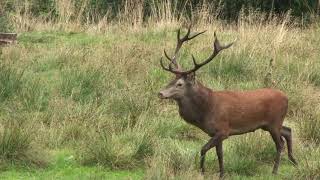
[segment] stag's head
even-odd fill
[[[221,50],[229,48],[233,43],[224,46],[220,45],[215,32],[214,37],[213,50],[211,55],[205,60],[201,63],[198,64],[194,56],[192,54],[193,65],[194,63],[194,68],[187,70],[183,70],[177,61],[177,57],[178,53],[184,42],[192,39],[205,32],[205,31],[198,33],[194,33],[196,34],[190,36],[191,30],[190,32],[191,26],[189,26],[188,30],[185,36],[180,37],[180,29],[178,30],[177,35],[177,43],[174,55],[171,59],[164,49],[165,56],[169,61],[168,67],[165,66],[161,57],[160,62],[161,66],[164,70],[175,74],[175,78],[162,90],[159,93],[159,98],[164,99],[179,99],[187,95],[188,91],[189,91],[194,87],[196,83],[195,76],[195,72],[203,66],[213,60],[218,54]]]

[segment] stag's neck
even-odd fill
[[[186,121],[201,128],[203,121],[210,110],[209,108],[211,107],[210,103],[210,99],[212,95],[212,90],[209,89],[204,86],[200,83],[197,82],[197,85],[188,92],[187,95],[177,101],[179,108],[179,113],[182,118]]]

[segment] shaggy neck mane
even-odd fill
[[[208,88],[204,86],[200,83],[196,81],[196,85],[193,86],[187,93],[187,95],[180,99],[176,100],[178,104],[179,108],[179,112],[182,118],[186,120],[186,121],[199,127],[201,120],[203,120],[205,115],[209,110],[212,91]]]

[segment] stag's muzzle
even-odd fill
[[[166,98],[162,92],[159,92],[158,95],[159,98],[162,99],[166,99]]]

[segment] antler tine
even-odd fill
[[[173,57],[175,57],[182,46],[184,42],[188,41],[206,32],[206,30],[195,34],[189,37],[189,36],[191,32],[191,29],[190,31],[191,26],[189,26],[188,30],[186,34],[186,35],[181,38],[180,37],[180,28],[178,31],[177,39],[178,43],[177,41],[177,46],[175,52],[175,56]]]
[[[168,68],[164,66],[166,65],[163,64],[163,58],[160,59],[160,64],[163,69],[167,71],[171,72],[175,74],[179,74],[180,71],[173,70],[171,64],[169,64]]]
[[[166,58],[170,61],[169,67],[171,67],[172,64],[174,64],[175,68],[179,69],[180,68],[179,63],[178,65],[174,58],[176,57],[170,58],[165,49],[164,48],[164,53]]]
[[[182,42],[187,40],[190,34],[191,30],[191,25],[189,25],[187,32],[188,33],[184,34],[186,35],[181,38],[180,39],[180,35],[179,34],[178,41],[182,41]],[[179,30],[180,32],[180,29]]]
[[[176,72],[180,72],[180,65],[178,64],[176,59],[179,51],[181,48],[184,42],[188,41],[207,31],[203,31],[195,34],[191,36],[190,37],[191,29],[191,23],[188,28],[187,32],[182,38],[180,37],[181,33],[181,29],[178,29],[177,32],[177,44],[174,53],[174,55],[171,59],[165,49],[164,52],[165,56],[170,62],[170,66],[169,64],[170,68],[172,63],[178,71]]]
[[[182,43],[186,41],[190,40],[196,37],[201,34],[205,33],[206,31],[206,30],[195,34],[191,36],[190,37],[191,29],[191,24],[188,28],[188,30],[185,36],[181,38],[180,37],[180,28],[178,31],[178,41]]]
[[[226,49],[233,45],[235,41],[223,46],[221,45],[217,37],[216,32],[214,32],[214,39],[215,37],[214,46],[214,51],[216,51],[216,53],[219,53],[221,50]]]
[[[177,31],[177,41],[179,42],[181,38],[180,37],[181,30],[180,27]]]
[[[171,62],[172,62],[172,60],[168,55],[165,49],[164,48],[164,53],[166,58]]]
[[[160,63],[161,66],[164,70],[169,71],[170,71],[170,65],[169,68],[166,68],[163,63],[163,58],[161,56]]]
[[[214,48],[212,53],[206,60],[199,64],[196,61],[195,57],[192,54],[193,65],[194,63],[194,68],[190,70],[186,71],[177,71],[173,70],[170,72],[174,72],[174,73],[183,75],[184,74],[188,74],[197,71],[199,68],[213,60],[218,54],[221,50],[226,49],[230,47],[234,44],[235,41],[226,45],[221,45],[217,37],[215,31],[214,34],[214,38],[215,38],[213,46]]]
[[[198,65],[195,58],[193,54],[192,55],[191,54],[194,66],[197,66]]]

